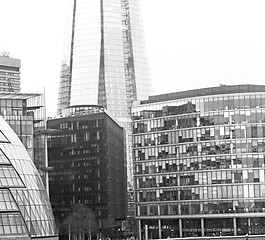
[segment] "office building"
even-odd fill
[[[0,55],[0,92],[16,92],[16,93],[20,92],[20,71],[21,63],[20,59],[12,58],[8,52],[2,52]]]
[[[47,186],[47,163],[45,147],[45,136],[38,133],[45,128],[45,109],[44,94],[39,94],[15,93],[11,92],[9,93],[5,92],[0,94],[0,114],[6,121],[16,133],[23,144],[38,170],[44,182],[45,186]]]
[[[55,169],[49,175],[50,185],[50,197],[56,220],[62,224],[67,216],[71,213],[72,209],[75,204],[83,204],[94,211],[97,217],[99,228],[101,235],[110,236],[115,228],[121,228],[122,221],[125,220],[127,211],[126,206],[126,165],[124,147],[124,129],[118,125],[115,121],[104,112],[104,108],[100,108],[96,106],[82,106],[70,108],[67,116],[48,120],[47,125],[48,129],[57,129],[57,131],[48,138],[48,149],[49,165]],[[63,230],[60,235],[67,234]]]
[[[0,183],[0,239],[27,240],[33,239],[38,240],[45,239],[54,240],[58,239],[56,233],[55,224],[51,207],[44,187],[39,174],[25,148],[15,133],[2,117],[0,117]]]
[[[245,85],[227,86],[223,86],[152,96],[147,100],[133,107],[133,155],[135,167],[136,201],[138,227],[140,239],[147,231],[150,238],[213,236],[221,236],[263,235],[259,239],[263,239],[265,232],[265,136],[265,85]]]

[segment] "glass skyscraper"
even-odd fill
[[[127,135],[130,135],[131,107],[133,101],[147,99],[152,91],[143,31],[138,0],[67,0],[64,43],[59,90],[57,111],[58,115],[64,115],[64,110],[72,106],[89,105],[98,105],[103,106],[107,109],[107,113],[120,123],[127,131]],[[128,138],[127,145],[127,163],[128,181],[132,186],[132,160],[130,147],[132,138]]]
[[[123,125],[130,119],[130,109],[132,101],[137,100],[146,99],[151,93],[151,85],[150,78],[140,14],[138,0],[67,0],[64,45],[58,101],[58,114],[62,114],[63,110],[70,106],[83,105],[100,105],[106,107],[108,113],[114,117]]]

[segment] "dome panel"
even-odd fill
[[[0,117],[0,237],[9,235],[13,237],[19,237],[24,236],[33,237],[39,239],[44,238],[57,239],[54,219],[50,203],[44,186],[37,170],[33,162],[20,140],[15,133],[2,117]],[[48,222],[50,228],[46,228]]]

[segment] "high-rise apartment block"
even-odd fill
[[[0,92],[20,92],[20,71],[21,63],[20,59],[12,58],[10,56],[8,52],[2,52],[0,55]]]
[[[133,152],[135,168],[136,194],[136,206],[140,240],[148,231],[148,238],[168,238],[189,237],[234,236],[257,235],[254,239],[263,239],[265,234],[265,138],[265,86],[249,85],[240,85],[238,86],[224,86],[153,96],[133,107]]]

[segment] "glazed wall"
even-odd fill
[[[142,232],[146,223],[150,228],[150,232],[154,232],[153,237],[165,237],[169,234],[167,229],[174,229],[172,235],[177,236],[190,236],[221,235],[265,234],[265,203],[264,199],[265,185],[265,151],[265,93],[256,93],[225,94],[219,95],[198,97],[139,105],[133,108],[134,121],[132,125],[133,131],[133,154],[135,170],[136,203],[137,217],[141,222]]]

